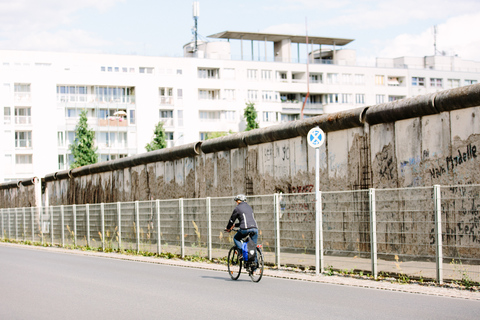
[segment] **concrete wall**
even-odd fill
[[[93,165],[91,169],[54,174],[45,178],[45,204],[58,205],[161,199],[220,197],[243,193],[250,195],[260,195],[276,193],[301,193],[314,191],[315,150],[307,145],[306,131],[318,125],[327,133],[326,143],[320,147],[320,190],[325,191],[418,187],[438,185],[461,185],[480,184],[480,84],[451,90],[431,96],[423,96],[345,113],[332,114],[202,142],[201,149],[187,156],[183,151],[163,149],[157,158],[150,153],[125,160],[120,159],[122,166],[103,164]],[[452,244],[480,244],[479,202],[473,194],[470,200],[445,202],[444,207],[450,209],[445,222],[448,236],[446,242]],[[368,208],[360,208],[361,214],[340,217],[336,212],[349,212],[355,208],[339,207],[332,209],[326,218],[354,229],[339,235],[343,240],[327,239],[326,250],[345,250],[359,239],[369,240]],[[412,228],[421,234],[430,235],[433,231],[423,225],[410,226],[407,221],[421,221],[433,219],[425,212],[432,212],[428,206],[419,212],[404,215],[389,226],[379,224],[379,241],[386,252],[404,242],[430,243],[431,239],[399,239],[401,233]],[[37,204],[34,193],[23,186],[6,188],[4,184],[0,192],[0,207],[32,206]],[[379,212],[414,212],[415,204],[410,201],[388,201],[393,194],[377,192]],[[284,219],[282,229],[291,230],[293,236],[296,227],[287,223],[290,218],[287,214]],[[478,255],[477,249],[466,250],[466,256]],[[407,253],[422,254],[407,246],[403,250]],[[313,223],[301,226],[313,232]],[[163,157],[169,153],[180,155],[172,158]],[[355,207],[363,202],[349,204]]]

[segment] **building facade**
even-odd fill
[[[160,57],[1,50],[0,55],[0,99],[3,110],[0,122],[0,135],[1,139],[0,182],[38,176],[68,168],[73,159],[69,147],[75,137],[75,128],[81,111],[86,110],[89,127],[95,131],[99,161],[107,161],[145,152],[145,145],[152,140],[155,127],[159,121],[163,121],[169,147],[206,139],[219,132],[236,132],[245,130],[243,111],[247,103],[255,103],[260,127],[312,116],[369,105],[373,105],[428,93],[477,83],[480,79],[480,63],[462,60],[457,57],[436,56],[426,57],[405,57],[393,59],[378,59],[375,68],[356,65],[354,50],[336,49],[352,40],[311,37],[319,47],[310,50],[308,66],[294,57],[292,44],[301,41],[292,36],[260,34],[232,33],[215,35],[211,37],[258,41],[265,39],[265,59],[261,61],[234,60],[230,51],[230,41],[201,42],[195,49],[188,43],[184,48],[184,57]],[[268,57],[267,42],[273,42],[273,53]],[[307,93],[308,98],[302,111]],[[334,48],[325,49],[328,44]]]

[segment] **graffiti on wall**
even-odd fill
[[[395,179],[395,172],[396,168],[395,167],[392,149],[391,145],[387,145],[389,146],[384,146],[383,150],[375,156],[377,167],[377,171],[381,179],[391,180]]]
[[[430,173],[433,179],[440,178],[444,174],[451,171],[458,166],[461,166],[465,164],[469,161],[476,159],[478,155],[477,153],[477,149],[476,145],[468,144],[464,150],[457,149],[457,152],[453,155],[447,156],[445,159],[445,165],[439,165],[429,170]]]

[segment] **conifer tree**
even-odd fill
[[[86,109],[80,113],[80,118],[75,130],[75,138],[73,144],[71,144],[69,148],[72,153],[74,160],[70,167],[71,169],[79,167],[86,165],[97,163],[98,160],[97,149],[94,144],[95,133],[90,129],[88,128],[87,119],[87,114]]]
[[[155,130],[154,131],[154,136],[152,141],[145,146],[146,151],[148,152],[160,149],[166,148],[167,144],[166,143],[166,135],[165,130],[163,127],[163,123],[161,120],[156,126]]]
[[[256,120],[257,118],[257,112],[255,108],[255,104],[250,102],[251,103],[246,103],[247,106],[244,110],[244,117],[247,123],[247,125],[245,131],[248,131],[259,128],[259,126]]]

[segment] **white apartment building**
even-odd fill
[[[211,132],[244,131],[243,111],[247,102],[253,102],[258,113],[258,121],[261,127],[300,119],[303,101],[309,91],[309,96],[303,114],[307,117],[364,106],[377,104],[437,91],[477,83],[480,79],[480,63],[447,56],[407,57],[392,59],[378,59],[375,68],[356,65],[354,50],[340,48],[353,40],[318,37],[310,37],[307,45],[304,37],[287,35],[239,32],[223,32],[209,37],[229,40],[223,41],[199,42],[196,49],[193,42],[184,46],[184,57],[162,57],[0,50],[0,100],[2,109],[0,121],[1,152],[0,163],[0,182],[39,176],[68,168],[72,158],[68,146],[74,139],[79,112],[87,110],[89,127],[95,131],[100,162],[145,152],[145,145],[151,141],[156,124],[163,120],[169,147],[206,139]],[[254,41],[265,43],[265,53],[261,61],[245,60],[242,53],[252,44],[252,56]],[[308,64],[300,62],[295,50],[302,43],[310,52]],[[232,59],[230,40],[236,40],[242,45],[239,59]]]

